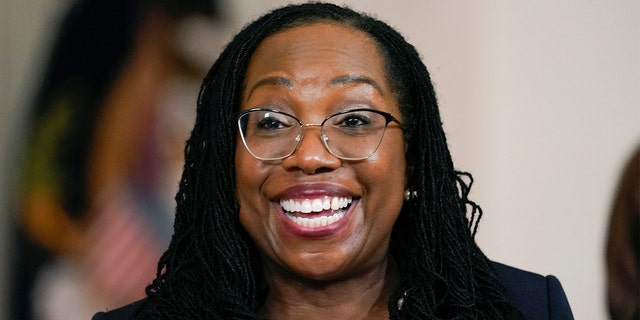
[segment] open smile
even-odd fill
[[[280,205],[284,212],[286,218],[300,227],[312,229],[326,227],[339,222],[345,215],[353,201],[352,197],[337,197],[325,196],[321,198],[311,199],[292,199],[280,200]]]

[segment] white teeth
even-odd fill
[[[302,201],[297,201],[292,199],[288,200],[281,200],[280,204],[285,211],[290,212],[299,212],[303,213],[320,212],[331,209],[332,210],[338,210],[346,207],[352,202],[352,198],[348,197],[326,197],[323,199],[318,199],[310,200],[306,199]]]
[[[319,199],[314,199],[311,205],[313,213],[314,212],[319,212],[323,210],[323,201]]]
[[[340,198],[334,197],[331,202],[331,209],[333,210],[337,210],[347,205],[351,202],[351,199],[348,199],[349,203],[345,203],[345,199],[344,198]]]
[[[304,200],[301,205],[301,212],[306,213],[308,213],[312,212],[312,205],[310,201],[308,200]]]
[[[304,217],[294,216],[286,212],[286,217],[298,225],[307,228],[315,228],[330,225],[338,221],[343,218],[345,213],[344,211],[340,211],[330,216],[324,216],[312,218]]]
[[[329,210],[331,207],[331,201],[329,199],[325,199],[323,202],[323,209],[325,210]]]
[[[288,219],[301,226],[307,228],[314,228],[326,226],[334,223],[343,218],[345,214],[345,210],[340,210],[349,206],[352,202],[352,197],[326,197],[323,199],[317,199],[309,200],[307,199],[300,201],[292,199],[286,200],[281,200],[280,204],[284,211]],[[309,213],[313,212],[317,213],[329,210],[337,211],[331,215],[327,216],[305,217],[292,215],[292,213]]]

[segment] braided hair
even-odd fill
[[[306,3],[276,9],[245,27],[227,46],[204,79],[198,99],[196,123],[185,150],[185,167],[176,198],[177,204],[173,237],[168,249],[160,259],[156,278],[146,292],[157,305],[145,316],[155,319],[257,319],[267,291],[257,250],[240,224],[238,217],[239,207],[236,196],[234,153],[237,141],[234,115],[239,109],[247,68],[255,50],[266,37],[293,27],[320,22],[335,23],[361,30],[374,40],[386,62],[386,73],[398,102],[405,123],[404,137],[410,174],[407,185],[419,195],[405,204],[392,232],[390,251],[398,265],[401,279],[391,296],[388,307],[391,319],[514,319],[520,314],[509,304],[491,263],[476,245],[473,238],[482,211],[466,197],[472,182],[470,174],[455,172],[441,123],[436,98],[429,74],[418,53],[397,31],[379,20],[334,4]]]

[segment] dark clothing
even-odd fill
[[[541,319],[563,320],[574,319],[567,299],[559,280],[553,276],[543,276],[533,273],[521,270],[498,263],[494,263],[494,267],[506,289],[506,298],[525,315],[526,319],[536,320]]]
[[[556,277],[552,276],[543,276],[533,273],[521,270],[498,263],[492,264],[506,289],[506,298],[525,315],[525,319],[534,320],[569,320],[574,319],[567,299],[560,283]],[[107,312],[100,312],[93,317],[93,320],[120,320],[129,319],[142,310],[153,307],[153,301],[149,299],[145,299],[133,303],[118,309]]]
[[[151,299],[147,298],[142,300],[137,301],[123,307],[106,312],[100,312],[95,315],[91,320],[123,320],[130,319],[139,312],[145,309],[145,308],[149,308],[152,303]]]

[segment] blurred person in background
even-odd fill
[[[164,1],[126,0],[80,0],[73,5],[62,23],[37,94],[32,102],[31,121],[23,166],[24,170],[16,219],[16,247],[13,258],[11,319],[87,319],[98,309],[118,306],[127,301],[144,297],[144,288],[153,278],[157,261],[170,239],[173,221],[173,200],[182,168],[184,143],[195,115],[193,108],[202,77],[220,49],[224,31],[218,6],[211,0]]]
[[[609,225],[606,247],[607,293],[609,313],[612,320],[635,320],[640,319],[639,308],[640,302],[639,275],[640,271],[639,256],[640,236],[639,232],[640,222],[640,146],[638,146],[625,166],[619,181],[613,203]]]

